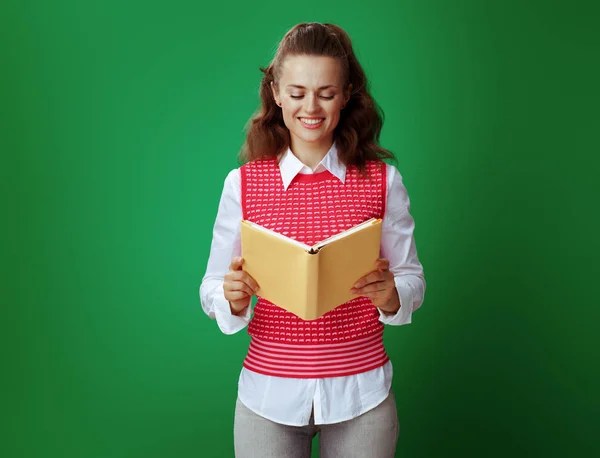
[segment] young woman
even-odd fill
[[[383,345],[383,326],[411,323],[411,315],[423,302],[425,283],[413,236],[414,222],[409,212],[409,199],[398,170],[382,161],[394,156],[377,144],[383,121],[369,92],[365,75],[353,51],[349,36],[340,28],[332,24],[306,23],[293,27],[282,39],[272,62],[263,72],[260,111],[251,119],[242,151],[244,165],[228,173],[219,205],[207,269],[199,290],[203,309],[227,335],[247,327],[252,340],[240,374],[234,425],[234,440],[236,457],[310,457],[312,439],[318,432],[321,457],[393,458],[399,430],[395,401],[391,390],[392,366]],[[358,280],[352,291],[357,296],[316,320],[306,321],[259,297],[252,314],[250,302],[259,285],[243,270],[240,245],[240,220],[247,219],[310,245],[373,217],[382,218],[381,258],[377,263],[377,270]]]

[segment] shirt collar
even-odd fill
[[[300,173],[307,173],[305,174],[318,173],[327,170],[336,177],[343,183],[345,182],[346,166],[339,159],[337,148],[334,142],[331,148],[313,171],[295,156],[289,147],[279,157],[279,165],[281,176],[285,191],[287,189],[295,177]]]

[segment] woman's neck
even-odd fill
[[[297,139],[291,138],[290,148],[293,154],[304,164],[314,170],[326,155],[331,148],[334,140],[330,140],[318,143],[308,143]]]

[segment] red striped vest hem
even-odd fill
[[[348,341],[335,343],[309,344],[290,344],[282,342],[276,342],[262,338],[252,337],[247,355],[244,362],[244,368],[265,375],[281,377],[302,378],[321,378],[356,375],[380,367],[390,361],[383,344],[383,329],[372,335]]]

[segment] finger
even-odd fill
[[[242,269],[243,259],[244,258],[238,257],[234,257],[229,267],[229,270],[237,271]]]
[[[223,287],[225,291],[233,292],[238,291],[242,291],[251,296],[255,294],[255,291],[249,286],[245,283],[241,281],[232,281],[234,282],[229,282],[225,283]]]
[[[368,276],[372,274],[374,272],[370,272],[370,273],[360,278],[353,286],[355,288],[359,288],[368,283],[369,283]],[[378,271],[373,271],[376,272]]]
[[[226,284],[227,285],[228,290],[234,290],[243,289],[242,286],[244,286],[253,293],[258,289],[258,285],[254,282],[255,287],[247,280],[251,277],[243,275],[239,275],[239,271],[238,272],[232,273],[231,277],[228,281],[224,282],[224,289]]]
[[[364,297],[368,298],[372,300],[376,300],[377,299],[385,296],[384,292],[380,291],[376,291],[374,292],[369,292],[362,294],[357,294],[358,297]]]
[[[377,262],[377,268],[381,270],[388,270],[390,264],[388,259],[384,258],[380,258]]]
[[[225,279],[229,281],[241,281],[246,277],[247,273],[241,270],[231,270],[225,275]]]
[[[224,278],[225,282],[231,282],[240,281],[246,283],[251,289],[255,291],[259,289],[259,286],[255,280],[246,272],[237,270],[239,271],[231,271],[226,274]]]
[[[248,273],[244,272],[243,273],[242,280],[240,281],[244,281],[255,293],[259,288],[258,284]]]
[[[226,299],[231,302],[237,301],[248,298],[250,296],[249,295],[242,291],[228,291],[225,296]]]
[[[243,275],[243,271],[230,271],[224,276],[224,281],[228,282],[235,281],[240,281]]]
[[[383,281],[385,278],[382,272],[378,270],[372,272],[368,274],[364,277],[359,280],[354,286],[354,288],[360,288],[366,285],[366,284]]]
[[[374,292],[385,291],[389,289],[386,282],[377,282],[369,284],[361,288],[355,288],[351,289],[351,294],[357,294],[361,295]]]

